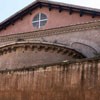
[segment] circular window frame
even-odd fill
[[[39,13],[35,15],[32,21],[32,23],[33,27],[37,28],[41,28],[41,27],[45,26],[46,22],[47,24],[48,19],[46,15],[47,14],[41,13]],[[37,15],[37,19],[35,21],[35,19]],[[45,18],[42,18],[43,15]],[[36,24],[37,24],[37,25],[36,26]]]

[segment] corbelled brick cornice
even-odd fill
[[[46,51],[53,50],[51,51],[56,51],[58,53],[66,54],[67,52],[68,55],[73,57],[74,59],[74,57],[79,58],[84,58],[84,56],[80,53],[73,49],[69,47],[66,47],[62,45],[51,43],[42,42],[38,42],[30,41],[31,42],[27,41],[20,41],[22,42],[18,42],[2,45],[0,47],[0,55],[6,54],[7,52],[16,51],[17,48],[25,48],[25,50],[29,48],[31,48],[32,52],[34,49],[40,50],[39,51],[43,49]]]
[[[65,34],[75,32],[83,31],[96,29],[100,29],[100,20],[91,22],[83,23],[72,25],[61,27],[51,29],[43,30],[36,31],[23,33],[14,34],[10,35],[2,36],[0,38],[0,42],[15,41],[18,39],[25,39],[38,38],[48,36],[61,34]]]

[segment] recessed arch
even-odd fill
[[[85,56],[89,57],[93,57],[97,52],[94,48],[89,45],[83,43],[75,42],[71,44],[71,47],[78,51],[83,53]]]

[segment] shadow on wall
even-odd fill
[[[77,42],[73,42],[75,43],[72,43],[71,47],[78,51],[82,53],[87,57],[90,58],[95,56],[96,53],[97,55],[97,51],[92,47],[88,45],[81,43]]]

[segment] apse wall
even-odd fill
[[[90,60],[83,60],[66,63],[60,63],[58,64],[37,66],[28,68],[17,69],[11,70],[5,70],[0,71],[0,100],[100,100],[100,89],[99,91],[100,85],[100,59],[92,59]]]
[[[51,46],[51,44],[41,43],[37,43],[25,41],[21,41],[23,42],[17,42],[13,44],[10,44],[0,47],[0,70],[10,69],[23,68],[32,66],[36,66],[45,64],[49,64],[61,62],[67,60],[80,59],[85,57],[80,53],[79,53],[76,51],[70,48],[65,47],[52,44]]]

